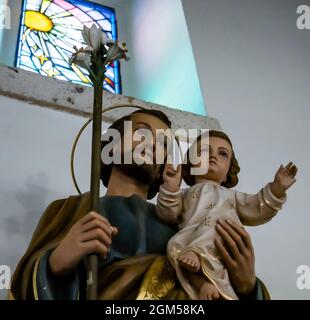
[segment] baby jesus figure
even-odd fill
[[[229,280],[228,274],[217,248],[222,245],[218,232],[226,232],[216,222],[223,220],[229,221],[232,230],[234,225],[242,225],[253,226],[262,224],[271,220],[281,208],[286,199],[286,191],[296,180],[297,167],[291,162],[285,167],[281,165],[275,175],[273,182],[269,183],[256,194],[247,194],[230,189],[238,183],[239,166],[235,156],[231,142],[227,135],[218,131],[208,131],[209,139],[200,135],[187,152],[187,161],[195,143],[200,157],[208,157],[208,161],[193,164],[189,163],[180,166],[175,170],[173,165],[165,165],[163,177],[164,182],[161,186],[157,200],[157,215],[162,219],[168,222],[179,222],[179,232],[170,239],[167,248],[168,257],[184,289],[192,299],[201,299],[205,300],[218,299],[238,299]],[[204,163],[208,165],[208,169],[206,173],[199,175],[191,175],[190,168],[201,167]],[[190,187],[183,190],[179,188],[182,174],[185,181]],[[241,241],[237,249],[243,250]]]

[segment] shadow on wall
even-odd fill
[[[18,262],[21,257],[25,252],[30,241],[34,230],[43,212],[49,203],[54,200],[59,199],[64,196],[48,189],[48,177],[44,172],[39,174],[26,180],[22,187],[4,183],[0,189],[1,216],[0,217],[0,265],[8,265],[13,273]],[[0,300],[6,299],[7,291],[0,288]]]

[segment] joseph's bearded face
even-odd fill
[[[156,180],[160,178],[161,173],[161,169],[163,165],[163,159],[159,159],[155,155],[162,154],[166,158],[166,148],[167,142],[160,134],[165,130],[169,129],[166,123],[155,116],[141,113],[136,113],[131,117],[132,125],[132,131],[128,132],[125,129],[121,144],[122,164],[116,165],[120,170],[128,176],[133,178],[144,185],[151,185]],[[128,159],[132,159],[131,163],[126,163],[126,159]]]

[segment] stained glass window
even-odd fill
[[[70,57],[74,51],[73,45],[79,48],[86,45],[82,36],[82,32],[84,25],[91,27],[93,23],[102,28],[110,39],[116,40],[117,36],[115,13],[113,9],[84,0],[24,0],[16,62],[17,67],[44,75],[81,84],[90,84],[90,81],[87,70],[73,64],[71,67],[68,62]],[[107,90],[113,93],[120,93],[120,85],[119,62],[115,62],[107,68],[106,76],[103,87]]]

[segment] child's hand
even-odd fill
[[[297,167],[292,163],[294,162],[289,162],[286,167],[283,167],[283,165],[281,165],[276,174],[274,178],[274,184],[276,188],[280,191],[284,192],[297,180],[295,179],[297,172]]]
[[[167,190],[171,192],[175,192],[179,190],[179,187],[181,179],[181,167],[180,163],[177,167],[177,170],[175,170],[174,166],[171,164],[165,164],[165,166],[163,174],[163,180],[164,182],[163,187]]]

